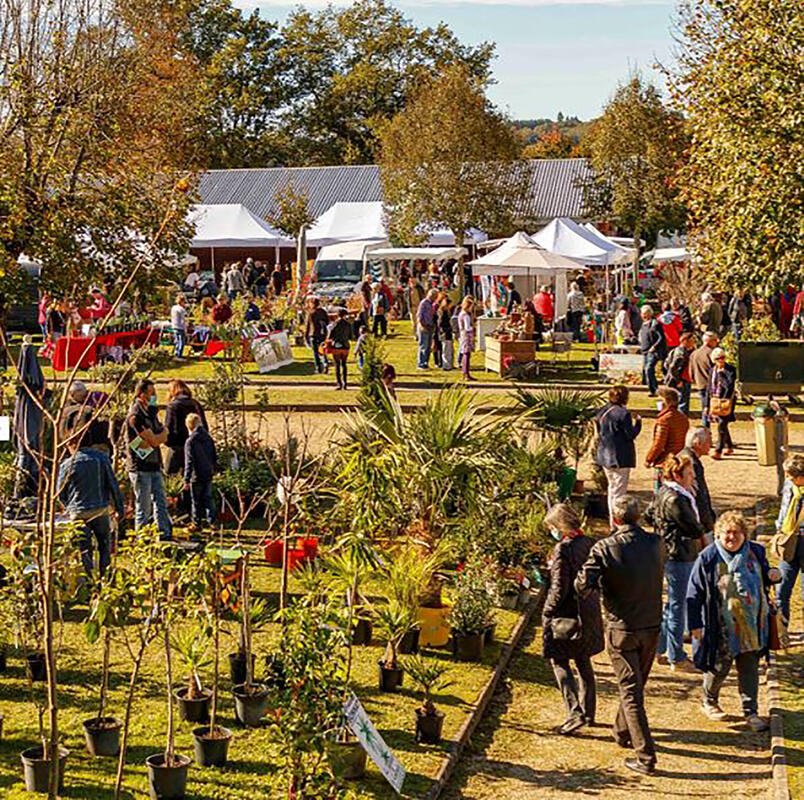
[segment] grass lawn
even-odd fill
[[[399,694],[380,693],[377,688],[377,663],[385,646],[377,641],[368,647],[355,647],[354,688],[383,737],[408,771],[404,795],[413,798],[424,797],[441,760],[498,660],[501,644],[486,648],[482,664],[459,664],[447,650],[429,651],[429,656],[455,664],[450,676],[456,683],[435,701],[446,714],[442,746],[418,745],[415,740],[414,710],[420,701],[408,678]],[[95,714],[100,682],[101,644],[90,646],[83,637],[82,622],[87,608],[80,606],[69,609],[65,619],[59,669],[60,728],[69,754],[64,797],[98,800],[112,797],[116,760],[90,758],[85,749],[81,721]],[[224,770],[190,767],[187,796],[204,800],[286,797],[286,785],[274,761],[275,751],[267,728],[245,730],[236,726],[225,654],[235,649],[234,640],[226,636],[222,648],[221,723],[236,732],[230,747],[230,763]],[[167,714],[165,698],[163,652],[157,641],[147,653],[140,680],[129,741],[128,763],[124,784],[126,798],[145,798],[149,795],[144,758],[163,749]],[[20,751],[37,743],[36,711],[30,697],[20,655],[9,651],[8,672],[0,677],[0,710],[4,715],[4,733],[0,748],[0,795],[11,800],[30,796],[23,789]],[[128,652],[119,640],[112,649],[109,713],[122,717],[130,666]],[[277,603],[279,572],[259,558],[253,564],[254,593]],[[390,798],[393,792],[373,764],[369,763],[366,779],[354,784],[355,798]],[[278,627],[273,625],[254,637],[258,655],[256,679],[261,675],[262,657],[278,639]],[[497,610],[497,638],[507,640],[518,617],[517,612]],[[177,752],[192,756],[192,723],[178,722]],[[184,672],[177,657],[176,684],[184,686]],[[257,542],[257,532],[252,533],[251,540]]]
[[[778,654],[780,698],[785,742],[788,782],[791,799],[804,797],[804,643],[799,638],[799,644],[783,655]],[[801,594],[796,586],[791,609],[791,631],[798,631],[801,638],[804,629],[804,604],[802,604]]]

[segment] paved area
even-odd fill
[[[451,800],[530,800],[536,798],[592,796],[614,800],[644,798],[767,798],[770,785],[770,735],[752,733],[741,723],[735,678],[731,676],[721,695],[723,709],[734,716],[722,723],[711,722],[700,713],[700,677],[670,672],[666,667],[655,666],[648,685],[647,710],[658,748],[658,771],[651,777],[641,777],[623,768],[624,752],[611,739],[609,726],[617,705],[616,686],[606,654],[597,657],[599,724],[571,738],[555,735],[552,730],[564,720],[563,706],[548,663],[541,656],[541,629],[535,624],[522,648],[512,662],[505,687],[497,695],[445,796]],[[739,508],[752,515],[757,497],[775,493],[776,470],[756,465],[751,425],[733,425],[733,435],[738,446],[736,454],[719,462],[705,460],[711,492],[718,509]],[[647,500],[651,491],[651,475],[639,467],[630,488]],[[637,442],[640,462],[648,445],[653,423],[646,423],[646,430]],[[791,439],[795,445],[804,445],[804,428],[795,426]],[[768,713],[764,684],[760,695],[760,712]]]

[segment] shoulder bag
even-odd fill
[[[728,398],[710,397],[709,402],[709,415],[713,417],[725,417],[731,415],[732,405],[732,398]]]

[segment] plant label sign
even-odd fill
[[[604,373],[609,377],[613,378],[624,377],[629,373],[642,374],[643,362],[643,358],[641,354],[623,353],[601,353],[599,357],[599,372]]]
[[[353,693],[344,705],[344,712],[348,725],[367,753],[396,792],[400,794],[406,773],[403,767],[387,746],[374,725],[369,718],[357,697]]]
[[[0,441],[10,441],[10,416],[0,416]]]

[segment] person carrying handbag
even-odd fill
[[[736,419],[734,411],[736,382],[736,370],[734,366],[726,363],[726,353],[721,347],[715,347],[711,354],[711,359],[713,366],[708,382],[707,393],[709,400],[708,415],[711,421],[716,421],[718,432],[718,441],[711,458],[719,461],[723,454],[730,455],[735,451],[728,425]]]
[[[579,517],[569,504],[559,504],[550,509],[544,521],[557,543],[551,555],[550,572],[550,586],[543,611],[543,656],[550,659],[558,686],[562,693],[568,718],[556,731],[563,735],[570,735],[583,726],[594,724],[596,709],[596,682],[591,657],[604,650],[604,642],[599,593],[594,590],[580,600],[573,584],[593,545],[593,541],[583,534]],[[578,675],[577,683],[570,665],[570,659],[574,662]]]

